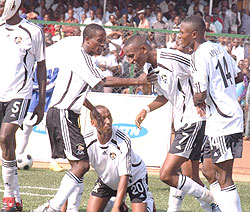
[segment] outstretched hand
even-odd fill
[[[143,109],[137,116],[135,122],[136,126],[141,130],[141,126],[140,126],[143,121],[146,117],[147,113],[147,111]]]

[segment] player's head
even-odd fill
[[[91,24],[86,26],[83,32],[83,47],[88,54],[93,55],[100,55],[103,49],[106,39],[106,33],[102,26],[101,26],[97,24]]]
[[[3,22],[13,17],[18,11],[21,5],[22,1],[23,0],[0,0],[0,21]]]
[[[97,130],[99,132],[103,134],[109,133],[112,132],[112,124],[113,120],[110,112],[105,106],[99,105],[95,107],[98,112],[99,112],[102,117],[104,121],[104,126],[100,126],[98,122],[94,116],[93,112],[90,113],[91,122],[92,126],[94,126]]]
[[[139,69],[141,69],[147,61],[149,55],[148,55],[152,48],[150,46],[147,42],[145,38],[139,35],[133,35],[135,36],[131,36],[125,43],[124,48],[124,52],[127,57],[129,61],[129,63],[135,64]]]
[[[205,32],[205,28],[206,30],[205,24],[202,18],[198,16],[194,15],[183,20],[180,27],[180,35],[183,47],[187,47],[188,46],[193,47],[194,43],[197,42],[198,42],[204,39]]]

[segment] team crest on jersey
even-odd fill
[[[116,159],[116,154],[114,153],[110,153],[110,157],[112,160]]]
[[[22,39],[21,37],[15,37],[15,43],[17,44],[21,43]]]
[[[161,76],[161,80],[165,83],[167,83],[168,79],[167,81],[167,75],[163,74]]]
[[[84,153],[85,148],[83,144],[78,144],[76,145],[77,149],[76,147],[77,150],[76,155],[83,155]]]

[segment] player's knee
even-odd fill
[[[169,185],[170,185],[172,181],[172,177],[173,177],[168,170],[164,169],[161,169],[160,172],[160,180],[165,183]]]
[[[11,135],[5,134],[1,134],[0,136],[0,140],[2,151],[6,150],[7,149],[12,146],[14,145],[10,145],[11,137]]]
[[[203,167],[202,169],[202,173],[205,177],[209,183],[210,184],[211,184],[216,181],[216,172],[214,170],[210,170]]]

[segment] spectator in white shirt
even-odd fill
[[[204,5],[200,4],[200,0],[193,0],[192,4],[190,5],[188,10],[187,15],[189,16],[194,14],[194,6],[198,6],[200,12],[201,11],[203,14],[204,10]]]
[[[169,4],[173,4],[174,7],[176,3],[174,2],[176,1],[166,0],[164,1],[163,1],[159,4],[159,8],[160,7],[163,14],[168,12],[169,10],[168,6]]]
[[[89,15],[90,13],[90,17],[86,18],[86,21],[85,19],[84,24],[88,25],[89,24],[95,23],[96,24],[102,25],[102,22],[98,19],[96,19],[94,10],[90,10]]]

